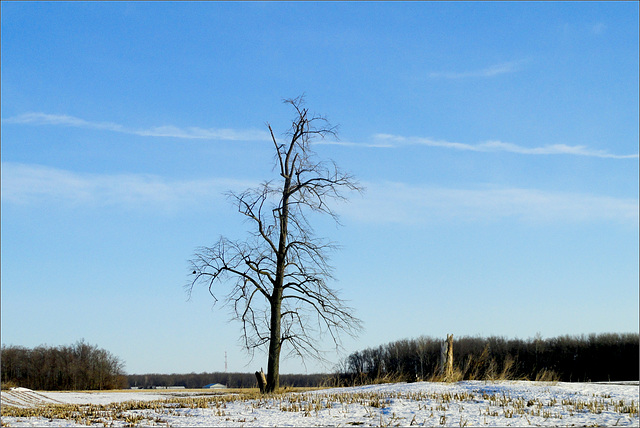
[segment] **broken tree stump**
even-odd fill
[[[266,389],[267,382],[266,381],[266,377],[264,373],[262,367],[259,373],[257,370],[255,373],[260,391],[262,393],[264,393]]]
[[[447,336],[447,349],[445,369],[445,376],[446,380],[451,381],[453,380],[453,334]]]
[[[453,380],[453,334],[449,335],[448,333],[446,341],[442,342],[441,349],[441,356],[440,369],[442,378],[446,382]]]

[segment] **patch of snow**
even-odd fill
[[[171,426],[377,426],[385,425],[416,426],[542,426],[601,425],[638,426],[639,419],[637,411],[640,395],[637,385],[581,383],[554,383],[519,381],[486,382],[482,381],[466,381],[453,384],[423,382],[387,384],[322,390],[227,402],[220,406],[211,405],[207,408],[192,408],[167,405],[159,409],[130,410],[125,414],[145,417],[136,422],[140,427],[167,423]],[[142,401],[175,398],[175,394],[134,390],[130,392],[20,392],[38,394],[43,400],[36,405],[46,404],[45,399],[62,403],[85,404],[106,404],[125,401]],[[81,426],[77,421],[56,419],[3,417],[1,422],[14,426]],[[4,398],[13,398],[12,391],[2,392],[2,405],[13,405]],[[186,391],[179,396],[202,397],[202,392]],[[109,420],[115,426],[124,426],[125,420]],[[637,409],[629,414],[628,408]]]

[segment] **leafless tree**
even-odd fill
[[[316,236],[310,222],[312,216],[319,214],[330,215],[338,224],[338,216],[327,203],[331,200],[346,200],[343,191],[362,191],[361,187],[351,175],[340,170],[335,163],[317,160],[310,144],[314,137],[335,136],[336,131],[325,118],[309,114],[302,97],[284,101],[295,109],[296,115],[286,136],[287,143],[280,143],[267,123],[276,154],[274,161],[279,177],[241,193],[229,193],[230,198],[250,225],[249,238],[244,241],[231,241],[222,236],[214,246],[199,248],[190,263],[194,279],[186,286],[190,294],[197,283],[205,284],[217,302],[215,284],[220,282],[233,284],[224,302],[232,308],[234,318],[242,322],[242,343],[252,356],[255,349],[268,345],[267,393],[278,390],[280,354],[284,345],[293,355],[323,359],[317,344],[319,336],[328,334],[336,346],[340,346],[339,333],[345,332],[353,336],[361,329],[361,321],[353,315],[353,311],[327,283],[332,277],[332,269],[328,262],[328,253],[336,248],[334,243]]]

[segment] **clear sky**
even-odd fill
[[[1,343],[26,346],[71,344],[82,338],[124,359],[128,373],[223,371],[226,350],[229,371],[253,371],[267,365],[264,353],[250,362],[239,346],[240,325],[200,287],[187,302],[188,261],[198,246],[213,245],[220,236],[243,239],[247,226],[222,194],[228,190],[241,190],[276,176],[266,122],[281,137],[294,114],[281,100],[306,94],[307,107],[339,126],[339,137],[313,146],[320,157],[332,159],[359,179],[368,191],[339,207],[343,227],[321,220],[315,230],[343,246],[332,257],[336,279],[334,284],[364,322],[365,331],[356,339],[345,337],[342,355],[323,342],[333,363],[351,352],[405,338],[489,335],[524,338],[608,332],[639,332],[639,221],[638,182],[639,53],[638,2],[486,3],[447,2],[339,3],[118,2],[98,3],[1,2]],[[290,359],[282,362],[281,373],[322,372],[333,367]]]

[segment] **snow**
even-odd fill
[[[426,382],[386,384],[345,388],[338,388],[249,399],[240,398],[214,402],[203,408],[175,404],[175,397],[209,397],[214,400],[210,393],[194,391],[164,392],[133,390],[129,392],[37,392],[19,388],[2,392],[3,415],[9,406],[35,407],[61,403],[85,405],[119,403],[130,401],[144,401],[163,400],[161,407],[126,411],[117,417],[106,417],[93,423],[100,426],[104,423],[122,426],[128,423],[123,415],[136,416],[135,424],[142,426],[166,425],[177,426],[432,426],[586,426],[600,425],[639,426],[638,405],[640,398],[638,384],[590,383],[552,383],[521,381],[486,382],[482,381],[465,381],[452,384]],[[3,416],[2,423],[11,426],[84,426],[84,421],[51,418]]]
[[[25,388],[12,388],[11,391],[2,391],[2,406],[9,405],[19,407],[31,407],[49,404],[78,404],[82,405],[91,404],[103,405],[114,403],[134,400],[137,401],[148,401],[165,399],[166,395],[142,392],[135,393],[123,392],[38,392]]]

